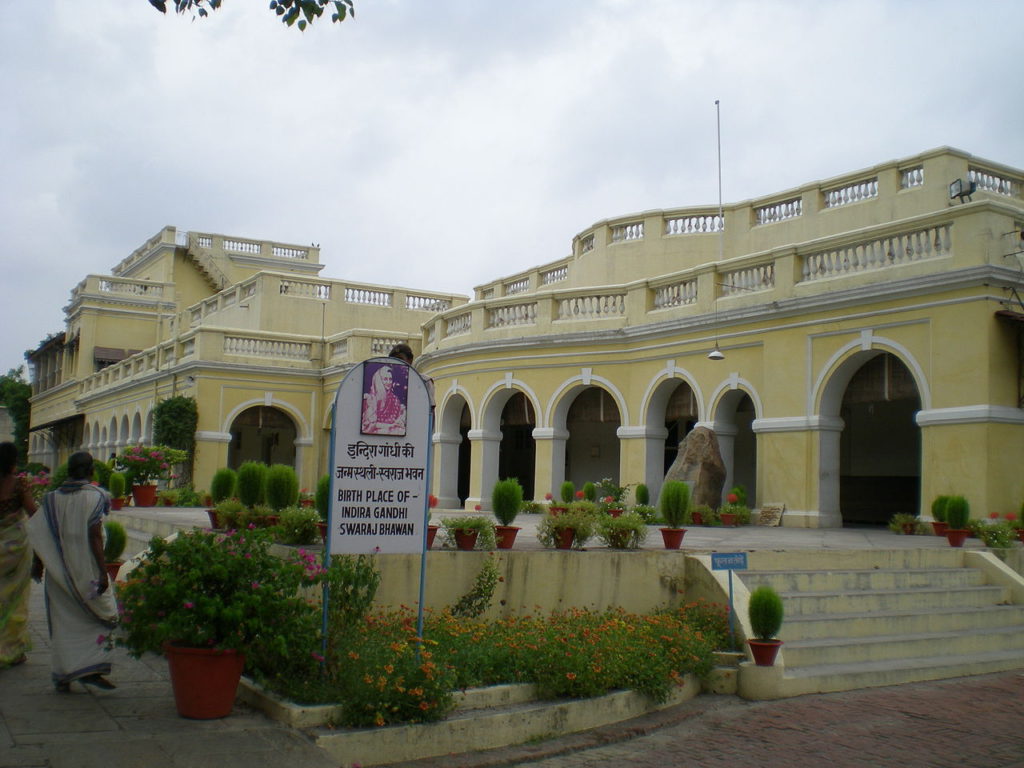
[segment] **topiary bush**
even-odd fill
[[[933,501],[931,507],[931,513],[934,520],[940,522],[946,522],[946,507],[950,497],[947,495],[938,495]]]
[[[504,526],[511,526],[519,512],[523,502],[523,490],[516,478],[507,478],[496,483],[492,491],[492,507],[494,515],[500,524]]]
[[[120,522],[113,520],[107,520],[104,524],[104,545],[103,554],[105,563],[111,563],[119,561],[126,547],[127,541],[127,536],[125,528]]]
[[[234,496],[236,492],[237,480],[237,475],[235,471],[227,467],[222,467],[215,472],[211,481],[211,488],[210,493],[213,504],[216,505],[225,500]]]
[[[583,490],[584,499],[593,502],[597,500],[597,489],[594,483],[589,481],[584,483],[582,490]]]
[[[635,495],[635,501],[637,505],[644,506],[649,506],[650,502],[650,497],[649,490],[646,484],[641,483],[636,486]]]
[[[563,503],[567,504],[572,503],[575,499],[575,484],[571,481],[564,481],[560,487],[560,497]]]
[[[274,464],[268,468],[266,475],[266,491],[265,500],[276,513],[286,507],[297,505],[299,493],[299,480],[293,467],[285,464]]]
[[[266,497],[267,466],[260,462],[245,462],[239,468],[237,474],[237,495],[242,504],[250,508],[263,503]]]
[[[124,497],[126,492],[126,478],[123,472],[111,472],[109,479],[109,484],[108,489],[113,497],[119,499]]]
[[[970,515],[969,505],[964,496],[949,496],[945,508],[946,521],[950,529],[955,530],[962,530],[966,528]]]
[[[330,479],[329,475],[325,474],[318,481],[315,493],[315,506],[322,522],[328,522],[330,499]]]
[[[766,641],[775,638],[781,627],[784,615],[782,600],[776,591],[768,585],[762,585],[754,590],[750,596],[748,608],[748,616],[754,637],[759,640]]]
[[[110,489],[109,485],[112,468],[110,464],[97,460],[94,463],[94,480],[102,487]]]
[[[668,528],[680,528],[684,526],[690,498],[690,490],[688,485],[681,481],[668,481],[662,486],[659,504],[659,510]]]

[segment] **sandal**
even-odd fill
[[[79,681],[84,684],[91,685],[104,690],[111,690],[116,689],[117,686],[99,674],[93,674],[80,678]]]

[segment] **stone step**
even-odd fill
[[[805,668],[840,663],[869,662],[920,657],[922,649],[940,652],[945,655],[965,655],[1005,650],[1016,650],[1024,654],[1024,624],[991,629],[978,630],[974,629],[924,633],[892,634],[854,638],[837,637],[817,640],[787,641],[784,646],[786,667]]]
[[[863,637],[883,634],[894,629],[904,633],[917,633],[996,628],[1024,624],[1024,605],[996,605],[960,608],[955,611],[936,610],[928,608],[899,611],[869,611],[844,614],[811,614],[785,617],[784,633],[795,641],[837,637]]]
[[[926,607],[934,609],[957,609],[1006,603],[1010,601],[1009,590],[999,586],[972,586],[956,588],[923,588],[888,590],[878,590],[867,592],[834,591],[828,592],[792,592],[780,593],[786,614],[790,617],[812,614],[843,614],[872,611],[894,611]]]
[[[786,668],[783,675],[780,692],[784,697],[815,693],[840,691],[983,674],[1016,669],[1024,669],[1024,651],[1016,648],[978,653],[944,656],[936,655],[902,659]]]
[[[972,568],[930,568],[926,569],[868,569],[821,571],[770,571],[744,572],[741,579],[751,590],[763,584],[768,584],[779,592],[801,592],[859,591],[972,586],[984,585],[984,576],[980,570]]]

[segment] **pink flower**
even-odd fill
[[[315,652],[311,652],[311,657],[315,659],[315,660],[319,662],[322,662],[326,659],[320,654]]]
[[[103,634],[99,634],[101,635],[98,635],[96,641],[97,645],[101,645],[105,642],[106,638]]]
[[[549,492],[545,494],[545,500],[550,501],[553,499],[553,493]]]
[[[474,507],[474,510],[477,511],[481,511],[481,506],[480,504],[476,504]]]
[[[252,582],[251,583],[251,588],[254,590],[259,589],[260,585],[258,582],[254,581]]]
[[[609,495],[604,498],[604,502],[607,503],[611,503],[615,500],[614,499],[613,497]]]
[[[186,609],[190,609],[194,608],[194,603],[190,601],[185,601],[184,600],[183,605]]]

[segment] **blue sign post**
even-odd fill
[[[747,553],[741,552],[739,553],[712,553],[712,570],[728,570],[729,590],[729,626],[730,636],[733,646],[735,646],[734,619],[733,592],[733,570],[744,570],[748,569]]]

